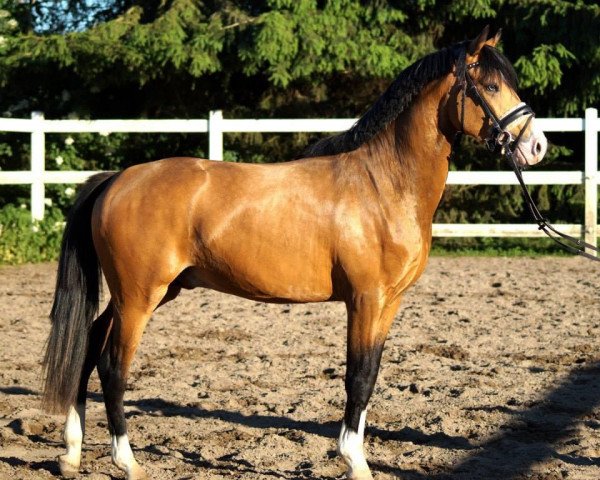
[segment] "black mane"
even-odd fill
[[[319,140],[304,151],[300,158],[334,155],[355,150],[373,138],[410,105],[413,99],[428,83],[449,73],[456,63],[458,69],[464,69],[464,58],[468,42],[463,42],[430,54],[403,70],[389,87],[357,121],[350,129],[342,133]],[[510,87],[516,90],[517,78],[514,69],[506,57],[494,48],[485,45],[480,52],[479,63],[482,78],[486,79],[501,74]],[[463,72],[457,71],[458,76]]]

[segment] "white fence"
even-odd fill
[[[223,134],[229,132],[334,132],[346,130],[354,123],[355,119],[224,119],[221,111],[212,111],[207,120],[46,120],[41,112],[32,113],[31,119],[0,118],[0,132],[23,132],[31,134],[31,169],[26,171],[0,171],[0,184],[31,184],[31,213],[33,219],[42,219],[44,214],[45,184],[66,183],[82,183],[96,171],[45,171],[45,133],[108,132],[140,132],[208,133],[210,159],[223,160]],[[597,109],[590,108],[585,110],[585,118],[539,119],[542,129],[548,132],[584,132],[585,152],[584,171],[553,172],[549,171],[530,171],[523,174],[528,185],[555,184],[583,184],[585,189],[585,224],[559,224],[560,230],[571,235],[584,237],[586,242],[596,245],[600,229],[598,222],[598,186],[600,179],[598,172],[598,134],[600,127]],[[507,237],[539,237],[544,235],[535,224],[434,224],[434,235],[446,237],[465,237],[484,236]],[[517,185],[517,180],[512,172],[479,171],[475,172],[449,172],[448,185]]]

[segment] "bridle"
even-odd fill
[[[479,66],[479,62],[466,64],[466,50],[463,49],[459,56],[456,72],[462,96],[461,113],[461,128],[455,135],[449,159],[452,161],[464,132],[464,115],[465,101],[468,94],[483,109],[491,124],[490,131],[484,142],[489,150],[500,154],[504,156],[513,170],[518,180],[526,204],[539,229],[560,246],[570,252],[600,262],[600,258],[587,252],[586,249],[592,250],[596,252],[600,251],[597,247],[556,230],[542,214],[533,200],[522,177],[522,167],[518,165],[515,159],[515,151],[525,131],[535,115],[533,111],[527,104],[523,103],[505,113],[502,117],[498,118],[486,100],[481,95],[468,71]],[[515,139],[507,128],[513,123],[526,115],[529,116]]]

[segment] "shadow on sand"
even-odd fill
[[[498,433],[483,443],[457,463],[451,466],[440,466],[437,473],[423,473],[412,470],[407,470],[374,462],[370,463],[373,471],[385,472],[406,480],[486,479],[493,480],[502,480],[526,478],[548,479],[556,477],[545,473],[538,475],[530,473],[534,465],[551,458],[555,458],[572,465],[600,467],[600,459],[573,455],[560,454],[555,449],[556,444],[574,437],[573,444],[577,442],[576,438],[578,425],[582,424],[593,429],[600,429],[600,421],[593,418],[593,410],[600,405],[600,362],[593,362],[586,366],[573,369],[566,379],[555,388],[547,392],[546,396],[529,409],[508,409],[504,406],[490,407],[506,412],[508,410],[513,416],[511,420],[500,427]],[[600,478],[600,468],[596,477]],[[482,407],[483,411],[491,408]]]
[[[555,458],[572,465],[600,467],[600,459],[557,453],[555,445],[576,435],[578,424],[583,424],[590,428],[600,429],[600,422],[591,416],[594,408],[600,406],[600,362],[595,362],[573,369],[566,379],[555,388],[547,392],[546,396],[529,408],[522,409],[501,405],[480,407],[481,410],[498,410],[512,415],[511,421],[500,426],[498,433],[483,443],[475,445],[465,438],[438,433],[428,435],[408,427],[398,431],[388,431],[371,427],[367,427],[367,435],[386,441],[399,441],[448,449],[469,451],[462,460],[451,466],[439,466],[436,472],[424,473],[379,463],[375,459],[370,463],[374,472],[384,472],[406,480],[437,479],[470,479],[479,478],[504,480],[523,477],[531,471],[531,467],[550,458]],[[176,416],[219,419],[226,422],[262,429],[271,428],[301,431],[330,438],[338,437],[339,422],[320,423],[309,421],[299,421],[280,416],[249,415],[223,410],[205,410],[192,406],[183,406],[159,399],[126,402],[149,415]]]
[[[238,412],[233,412],[225,410],[206,410],[193,406],[183,406],[160,399],[146,399],[139,401],[125,401],[125,405],[132,406],[149,415],[172,416],[179,416],[191,418],[208,418],[241,425],[248,427],[262,429],[273,429],[296,430],[329,438],[337,438],[340,427],[339,421],[322,423],[311,421],[300,421],[281,416],[259,415],[245,415]],[[428,435],[407,427],[395,432],[391,432],[377,428],[369,427],[366,434],[385,440],[406,441],[421,445],[432,445],[442,448],[448,448],[466,450],[473,448],[466,439],[459,437],[454,437],[441,433]],[[137,414],[134,412],[129,412],[129,416]]]
[[[542,400],[525,409],[509,408],[503,405],[495,406],[482,406],[481,410],[498,410],[512,414],[512,419],[500,427],[498,433],[483,443],[475,445],[465,438],[438,433],[430,435],[408,428],[393,432],[371,427],[367,429],[367,436],[377,437],[384,441],[400,441],[468,452],[463,459],[451,466],[437,466],[436,472],[424,473],[379,463],[374,459],[370,464],[374,473],[383,472],[406,480],[443,479],[513,479],[527,476],[533,466],[550,458],[555,458],[572,465],[600,467],[600,458],[561,454],[554,449],[556,444],[576,435],[577,427],[582,424],[593,429],[600,429],[600,421],[592,416],[594,409],[600,405],[600,362],[596,362],[573,369],[563,382],[548,392]],[[250,415],[224,410],[206,410],[193,406],[184,406],[161,399],[145,399],[124,402],[128,405],[148,415],[173,416],[216,419],[253,428],[295,430],[334,439],[338,434],[339,422],[318,423],[311,421],[300,421],[280,416]],[[182,451],[185,461],[201,468],[232,470],[228,465],[206,465],[206,461],[196,454]],[[259,472],[270,477],[290,478],[290,473],[298,478],[310,477],[310,468],[305,472]],[[35,395],[37,392],[21,387],[0,387],[0,392],[11,395]],[[236,465],[235,470],[238,474],[244,471],[255,472],[251,465]],[[100,394],[90,394],[91,401],[103,401]],[[52,471],[52,467],[43,464],[42,468]],[[151,447],[147,447],[148,453],[155,453]],[[140,413],[129,412],[129,417]],[[11,459],[0,459],[11,464]]]

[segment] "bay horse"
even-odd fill
[[[453,139],[463,133],[480,140],[516,137],[515,154],[520,165],[532,165],[543,159],[547,140],[516,93],[516,75],[509,61],[496,49],[499,33],[489,39],[487,27],[478,37],[428,55],[403,71],[386,91],[349,131],[317,142],[295,161],[270,164],[238,164],[190,158],[166,159],[131,167],[119,173],[102,173],[91,178],[81,190],[68,217],[61,250],[54,301],[51,313],[52,326],[44,359],[44,404],[50,411],[66,413],[64,436],[67,452],[58,459],[63,476],[77,475],[80,464],[88,378],[95,367],[99,372],[112,442],[112,462],[132,480],[146,478],[129,445],[123,402],[129,368],[152,311],[176,298],[181,289],[204,287],[262,302],[344,302],[347,308],[347,358],[345,384],[347,399],[337,450],[345,462],[349,479],[372,479],[363,449],[366,408],[375,384],[385,339],[404,292],[418,279],[425,267],[431,243],[433,215],[444,191]],[[106,309],[97,317],[101,273],[105,278],[111,295]],[[507,120],[501,133],[490,120],[489,111]]]

